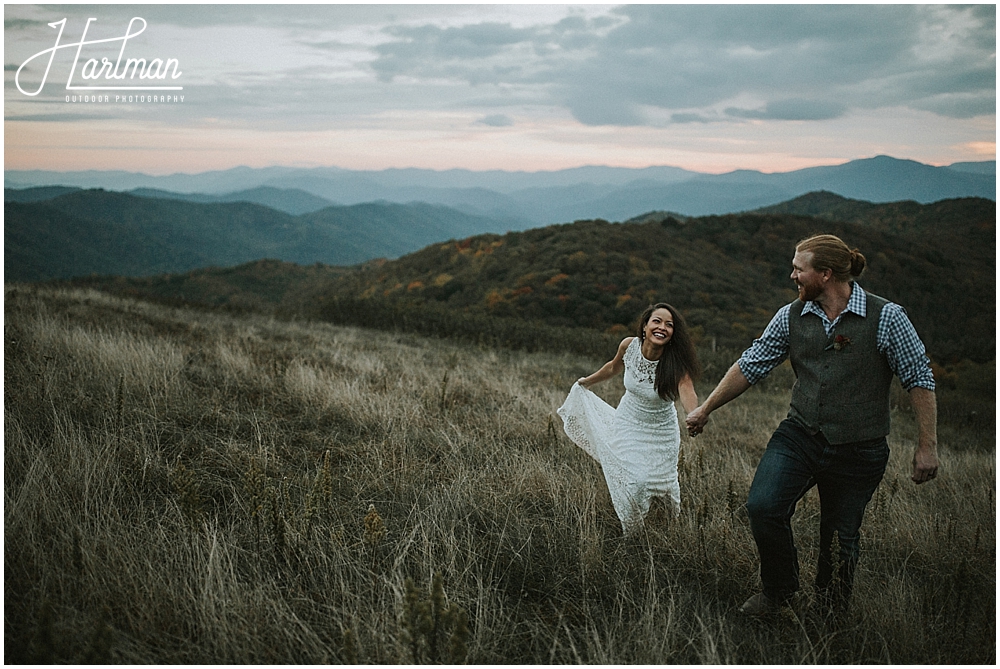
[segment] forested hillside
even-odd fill
[[[189,193],[180,193],[152,188],[141,188],[132,190],[128,193],[139,197],[205,203],[234,202],[248,202],[258,204],[293,215],[305,214],[331,206],[336,206],[337,203],[298,189],[284,189],[263,186],[225,194]]]
[[[759,333],[777,308],[795,297],[788,273],[795,242],[818,231],[838,234],[865,254],[870,262],[860,284],[905,306],[936,361],[991,360],[995,357],[994,316],[995,202],[979,199],[950,200],[928,205],[905,203],[874,205],[821,194],[786,206],[790,210],[809,210],[812,216],[754,213],[686,219],[650,217],[643,223],[614,224],[603,221],[585,221],[501,235],[481,235],[454,242],[438,243],[393,261],[371,262],[348,271],[315,268],[305,281],[282,279],[281,290],[270,289],[271,302],[281,313],[379,327],[399,327],[439,335],[455,335],[528,349],[556,347],[575,343],[537,341],[545,337],[566,337],[546,328],[570,328],[582,340],[597,332],[608,342],[629,332],[634,317],[652,300],[667,300],[683,311],[703,346],[744,347]],[[192,299],[209,304],[239,306],[285,273],[274,263],[163,279],[129,280],[91,279],[88,285],[159,298]]]
[[[375,257],[397,257],[436,241],[507,229],[505,223],[434,205],[379,202],[342,207],[335,206],[296,216],[250,202],[202,203],[144,197],[100,190],[62,192],[57,189],[35,189],[22,196],[35,201],[4,201],[4,281],[33,281],[84,276],[92,274],[134,276],[180,273],[207,267],[228,267],[269,257],[299,264],[353,265]],[[42,201],[46,194],[59,194]]]
[[[877,208],[875,218],[849,223],[800,216],[747,214],[622,225],[593,220],[499,236],[481,236],[455,243],[434,245],[395,261],[342,277],[307,300],[314,308],[356,302],[360,306],[386,301],[406,305],[443,306],[466,313],[525,319],[557,326],[590,328],[624,334],[636,315],[651,301],[667,300],[683,311],[699,335],[726,346],[742,347],[761,331],[776,309],[795,297],[788,274],[795,241],[818,232],[836,233],[866,254],[870,265],[859,283],[868,289],[904,305],[936,358],[992,360],[994,353],[994,202],[981,200],[955,200],[932,205],[932,212],[913,215],[922,205],[899,206],[900,214],[892,215],[891,207]]]

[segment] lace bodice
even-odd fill
[[[627,348],[623,358],[625,365],[624,383],[626,390],[647,402],[664,402],[655,391],[655,380],[658,361],[651,361],[642,356],[640,339],[636,336]]]

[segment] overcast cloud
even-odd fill
[[[157,130],[214,127],[242,133],[383,131],[399,142],[404,133],[506,133],[552,130],[546,141],[567,143],[570,130],[597,142],[605,130],[636,130],[635,143],[654,141],[695,146],[697,133],[707,133],[705,144],[747,133],[760,138],[762,124],[776,137],[804,132],[788,124],[830,124],[830,132],[843,132],[849,121],[905,125],[906,137],[885,138],[904,147],[935,118],[950,128],[947,141],[995,154],[995,5],[640,5],[636,6],[500,5],[378,5],[288,6],[242,5],[6,6],[5,11],[5,137],[19,146],[18,123],[84,124],[92,134],[100,120],[154,125]],[[182,66],[186,103],[149,110],[126,106],[74,107],[63,100],[72,56],[65,50],[56,58],[42,95],[28,98],[14,87],[14,72],[30,56],[53,45],[56,31],[46,24],[67,17],[64,41],[78,40],[88,16],[97,18],[88,37],[120,36],[134,15],[148,21],[146,33],[129,43],[129,53],[177,58]],[[38,59],[21,75],[22,88],[39,86],[45,59]],[[106,48],[113,61],[119,43]]]
[[[771,6],[642,6],[617,9],[609,17],[564,19],[555,24],[516,29],[507,24],[485,23],[445,28],[432,25],[387,28],[393,40],[375,47],[378,57],[371,65],[383,82],[404,76],[431,82],[440,80],[544,90],[546,102],[567,107],[582,123],[627,125],[659,123],[682,112],[702,120],[746,119],[813,120],[837,117],[849,109],[906,106],[958,118],[995,113],[995,8],[991,6]]]

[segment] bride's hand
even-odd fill
[[[689,432],[689,436],[694,437],[701,433],[708,421],[708,412],[706,412],[703,404],[688,414],[685,421]]]
[[[577,384],[584,388],[588,388],[588,385],[585,383],[586,377],[581,377],[577,380]]]

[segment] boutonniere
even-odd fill
[[[831,350],[840,351],[851,343],[851,339],[845,336],[837,334],[832,343],[827,346],[824,350]]]

